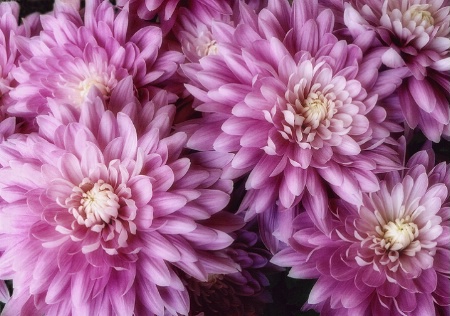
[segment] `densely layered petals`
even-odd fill
[[[364,195],[363,205],[359,206],[338,200],[334,206],[335,214],[332,233],[328,235],[323,234],[304,213],[296,219],[297,230],[290,240],[290,246],[276,254],[272,261],[282,266],[292,267],[289,275],[295,278],[319,278],[311,292],[305,308],[313,308],[324,313],[342,314],[411,315],[422,314],[433,315],[450,306],[450,294],[447,289],[449,284],[448,272],[449,248],[449,212],[450,166],[443,162],[434,167],[434,157],[430,152],[422,151],[410,158],[405,174],[391,173],[381,182],[379,191]]]
[[[12,1],[10,2],[1,2],[0,5],[0,93],[0,142],[16,131],[24,133],[28,132],[29,128],[19,120],[16,125],[16,120],[7,113],[7,109],[14,101],[10,96],[10,92],[17,86],[17,82],[13,77],[12,73],[18,66],[21,59],[21,55],[15,42],[15,36],[22,36],[27,38],[38,33],[40,29],[39,14],[33,14],[21,19],[19,25],[19,14],[20,8],[17,2]]]
[[[420,0],[396,1],[349,1],[344,8],[344,19],[349,31],[354,38],[373,32],[377,34],[376,46],[383,48],[384,52],[382,58],[383,63],[388,67],[401,71],[407,67],[408,72],[400,90],[400,105],[407,124],[412,128],[418,127],[431,141],[438,142],[442,136],[448,137],[448,127],[450,120],[450,108],[448,104],[450,87],[450,5],[448,1],[435,0],[429,1]]]
[[[190,313],[193,315],[204,313],[206,315],[258,315],[263,313],[264,303],[269,302],[271,298],[267,288],[269,284],[266,274],[272,269],[268,261],[271,254],[257,244],[258,238],[256,233],[243,229],[235,233],[236,237],[234,243],[224,251],[240,266],[240,271],[226,275],[210,274],[207,281],[203,282],[190,278],[185,278],[184,281],[190,293],[191,307]]]
[[[204,56],[198,62],[181,66],[190,82],[187,88],[198,100],[197,110],[203,113],[203,118],[184,123],[182,128],[190,135],[188,146],[194,149],[236,153],[224,176],[234,179],[248,174],[246,185],[248,191],[240,210],[247,210],[247,220],[278,203],[280,209],[296,208],[301,203],[308,212],[314,213],[316,222],[326,231],[329,227],[327,209],[328,187],[345,200],[360,203],[362,192],[376,191],[379,187],[374,173],[398,168],[398,158],[388,144],[396,144],[390,138],[390,133],[401,131],[400,126],[386,120],[387,114],[376,102],[390,94],[401,81],[400,76],[385,74],[377,76],[381,60],[376,54],[365,57],[358,47],[339,40],[330,33],[333,28],[333,16],[330,10],[320,11],[316,2],[294,1],[292,6],[283,1],[278,5],[272,2],[258,14],[241,4],[241,22],[235,26],[221,22],[214,23],[211,34],[217,44],[217,53]]]
[[[8,102],[9,91],[12,89],[13,83],[12,84],[13,79],[11,71],[17,66],[18,52],[11,37],[18,33],[19,28],[18,24],[19,6],[16,2],[2,2],[0,5],[0,14],[1,18],[0,27],[0,71],[0,90],[2,113],[2,120],[4,115],[4,107]]]
[[[147,26],[134,33],[129,27],[129,14],[127,9],[118,10],[108,1],[88,1],[82,14],[71,4],[62,2],[56,5],[53,13],[41,17],[43,30],[39,35],[31,38],[17,37],[15,41],[22,56],[21,65],[12,74],[19,84],[10,94],[15,102],[8,108],[9,112],[17,116],[32,118],[49,112],[49,100],[62,104],[68,104],[78,110],[85,101],[90,88],[95,87],[101,91],[105,102],[109,100],[118,83],[127,76],[131,76],[136,95],[153,93],[157,86],[164,87],[164,82],[174,74],[183,57],[180,53],[161,50],[162,34],[160,28],[153,26]]]
[[[159,97],[143,105],[135,127],[127,113],[106,111],[100,89],[93,89],[88,97],[88,106],[82,108],[79,120],[63,124],[54,116],[40,116],[37,120],[40,132],[12,137],[0,145],[0,194],[1,198],[0,247],[0,279],[13,280],[14,292],[4,310],[4,315],[27,315],[41,313],[48,315],[132,315],[187,315],[189,311],[189,295],[175,269],[199,281],[206,281],[209,273],[224,274],[236,271],[238,265],[219,251],[232,244],[233,238],[228,234],[239,221],[230,213],[225,221],[216,218],[229,201],[231,182],[219,179],[221,171],[196,158],[179,157],[187,139],[183,133],[170,134],[175,106],[167,104],[167,98]]]

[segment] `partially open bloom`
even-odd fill
[[[12,74],[19,84],[11,93],[14,103],[8,108],[9,112],[17,116],[33,118],[41,114],[47,114],[49,99],[61,104],[68,104],[79,110],[86,98],[91,87],[95,87],[102,93],[104,100],[108,101],[118,82],[128,76],[132,76],[135,93],[152,94],[156,86],[164,87],[164,82],[175,73],[178,63],[184,59],[179,52],[161,51],[162,35],[160,28],[153,26],[144,27],[134,33],[129,31],[129,12],[125,9],[119,11],[108,1],[93,0],[86,2],[86,7],[82,14],[71,4],[62,2],[56,5],[53,13],[41,17],[43,30],[40,35],[29,38],[25,37],[17,37],[15,41],[22,56],[21,64]]]
[[[206,282],[200,282],[192,278],[185,278],[184,281],[187,285],[190,294],[191,306],[191,315],[201,315],[202,311],[206,315],[258,315],[262,314],[264,303],[270,302],[270,295],[267,290],[269,282],[265,274],[270,270],[270,265],[269,261],[270,253],[261,247],[257,245],[258,237],[256,233],[243,229],[236,232],[235,242],[224,251],[239,265],[241,271],[229,274],[210,274]]]
[[[277,202],[281,210],[296,207],[302,201],[307,211],[315,214],[317,222],[326,230],[328,186],[343,199],[357,203],[361,200],[361,192],[378,190],[378,181],[373,173],[397,167],[398,160],[386,144],[393,143],[389,137],[391,132],[401,130],[398,125],[387,123],[385,110],[377,105],[377,100],[392,91],[400,81],[394,76],[378,75],[376,59],[366,59],[359,47],[336,39],[331,33],[333,26],[333,16],[329,10],[319,11],[317,2],[294,1],[292,6],[282,0],[278,5],[272,2],[257,15],[242,4],[240,8],[242,20],[237,26],[216,22],[211,30],[218,47],[218,54],[205,56],[198,62],[182,66],[190,82],[188,89],[199,101],[196,109],[204,114],[201,119],[185,123],[182,128],[191,135],[187,145],[194,149],[236,153],[224,176],[234,178],[249,174],[246,184],[247,194],[240,209],[247,210],[247,219],[267,210]],[[380,82],[388,83],[388,89],[380,87]]]
[[[189,62],[197,62],[201,58],[208,55],[214,55],[218,53],[218,45],[212,33],[212,29],[217,22],[221,22],[236,26],[241,21],[241,2],[248,2],[248,8],[252,7],[255,11],[259,12],[262,8],[266,6],[265,1],[240,1],[231,0],[227,1],[223,1],[223,9],[211,3],[193,2],[188,6],[179,9],[176,23],[172,31],[180,43],[184,54]]]
[[[402,110],[407,123],[412,128],[419,127],[429,139],[435,142],[439,142],[441,135],[450,137],[450,109],[448,101],[450,93],[450,3],[446,0],[425,0],[379,1],[367,0],[361,1],[353,0],[345,5],[344,20],[350,32],[355,38],[368,31],[377,33],[377,45],[385,49],[382,59],[384,64],[389,67],[395,69],[407,68],[409,72],[403,84],[399,90]]]
[[[230,22],[230,13],[227,11],[226,13],[213,10],[209,7],[198,4],[191,8],[180,8],[177,23],[174,27],[173,33],[178,39],[184,54],[189,62],[198,62],[199,59],[205,56],[217,54],[217,44],[211,33],[212,24],[216,21]]]
[[[333,228],[331,235],[324,235],[311,221],[306,214],[301,214],[296,220],[295,226],[297,230],[290,240],[290,248],[286,248],[275,255],[272,261],[282,266],[292,267],[289,275],[296,278],[319,278],[311,292],[307,303],[304,308],[313,308],[325,314],[360,315],[445,315],[450,305],[450,265],[450,166],[443,162],[434,167],[434,158],[431,152],[422,151],[413,156],[408,163],[406,174],[391,173],[381,183],[379,192],[364,195],[364,204],[359,206],[338,200],[333,208],[334,213]]]
[[[167,97],[159,97],[143,105],[139,115],[141,124],[135,123],[123,111],[116,114],[105,110],[101,90],[93,88],[88,96],[88,105],[82,108],[79,121],[62,124],[53,116],[38,116],[39,134],[21,135],[0,143],[0,218],[0,279],[13,281],[14,291],[4,310],[4,315],[28,315],[38,313],[48,315],[187,315],[189,310],[188,292],[174,269],[202,281],[206,281],[209,273],[223,274],[237,271],[236,263],[217,251],[231,245],[233,238],[221,228],[228,225],[227,221],[219,221],[212,219],[228,204],[231,182],[219,179],[221,170],[197,166],[187,158],[179,157],[187,137],[181,133],[170,134],[175,106],[167,104]]]

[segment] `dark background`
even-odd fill
[[[52,10],[53,4],[53,0],[17,0],[18,4],[19,3],[21,8],[20,17],[23,17],[31,13],[35,12],[39,12],[44,13],[49,11]]]

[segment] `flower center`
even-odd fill
[[[383,247],[388,250],[395,251],[399,251],[404,249],[410,245],[419,235],[419,230],[416,224],[409,221],[409,218],[396,219],[395,222],[391,221],[381,227],[377,225],[377,230],[382,237],[380,244]]]
[[[80,96],[82,100],[86,100],[85,99],[90,90],[93,86],[97,87],[99,89],[103,96],[107,97],[109,96],[111,91],[110,87],[106,84],[104,82],[101,77],[97,75],[92,77],[87,78],[81,82],[79,83],[78,88],[80,92]]]
[[[218,53],[218,48],[217,43],[213,36],[209,30],[204,30],[198,34],[197,37],[192,39],[191,45],[195,48],[195,52],[199,58],[210,55],[217,55]]]
[[[218,53],[218,49],[217,44],[215,40],[212,40],[208,42],[200,45],[199,45],[196,50],[198,55],[202,57],[204,56],[211,55],[215,55]]]
[[[416,4],[414,5],[413,5],[405,12],[403,17],[405,22],[414,21],[416,24],[416,26],[422,26],[425,28],[427,28],[433,25],[434,25],[434,19],[432,15],[428,10],[431,6],[432,5],[426,4]]]
[[[326,118],[328,113],[328,101],[326,97],[319,91],[310,93],[300,109],[300,114],[302,114],[305,119],[303,123],[308,125],[315,129],[319,126],[320,122]]]
[[[209,274],[208,277],[207,283],[212,284],[214,284],[223,280],[223,275],[219,274]]]
[[[117,218],[120,206],[118,196],[115,194],[114,189],[110,184],[106,183],[102,180],[98,180],[95,184],[86,178],[82,182],[79,186],[74,188],[72,193],[69,199],[73,201],[78,201],[78,205],[70,208],[69,210],[74,216],[78,223],[87,227],[98,228],[99,224],[101,228],[106,224],[110,223],[111,219]]]
[[[86,64],[82,61],[74,60],[74,73],[61,74],[61,80],[58,84],[59,88],[56,92],[57,97],[62,99],[66,102],[69,101],[72,106],[79,109],[85,101],[90,90],[95,86],[100,92],[104,100],[107,101],[122,75],[121,74],[121,70],[117,71],[113,65],[102,64],[98,63],[90,63]]]

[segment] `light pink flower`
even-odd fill
[[[197,63],[199,59],[207,55],[214,55],[218,53],[218,47],[212,33],[212,29],[217,21],[231,25],[237,25],[241,20],[241,2],[248,2],[247,9],[251,8],[258,12],[268,5],[263,1],[222,1],[225,3],[230,2],[223,10],[219,10],[216,6],[206,4],[201,2],[194,2],[186,7],[181,7],[178,11],[177,21],[173,28],[172,32],[177,38],[181,45],[183,52],[186,56],[188,61]]]
[[[7,108],[14,102],[10,96],[10,92],[18,84],[13,77],[12,73],[18,65],[21,55],[17,48],[14,38],[19,35],[25,37],[29,37],[33,34],[37,33],[40,28],[38,21],[38,14],[33,14],[21,19],[21,24],[18,23],[19,17],[19,3],[13,1],[9,2],[1,2],[0,5],[0,93],[0,141],[9,136],[16,131],[27,132],[27,127],[19,121],[16,127],[16,120],[7,113]]]
[[[174,26],[173,33],[177,38],[188,61],[193,62],[198,62],[199,59],[210,54],[217,54],[217,47],[215,39],[212,37],[211,28],[214,21],[222,21],[231,24],[230,13],[226,14],[213,10],[206,6],[198,5],[193,8],[180,8],[176,25]]]
[[[179,156],[187,139],[183,133],[170,134],[175,107],[167,104],[167,97],[160,96],[143,105],[135,123],[123,111],[116,114],[106,110],[100,89],[92,89],[86,105],[82,108],[79,120],[64,125],[53,115],[38,116],[39,134],[34,133],[12,137],[0,144],[0,210],[0,279],[13,279],[14,293],[6,305],[3,315],[28,315],[38,313],[48,315],[187,315],[189,310],[189,296],[175,269],[201,281],[206,281],[209,273],[224,274],[236,271],[237,265],[219,251],[230,245],[234,239],[228,234],[231,224],[236,226],[236,218],[230,214],[225,217],[219,212],[228,204],[231,181],[220,180],[221,170],[207,167],[208,162]]]
[[[418,127],[431,141],[438,142],[442,135],[449,137],[450,108],[448,100],[450,96],[450,3],[446,0],[426,0],[376,1],[372,0],[356,1],[352,0],[345,4],[344,21],[353,38],[368,32],[377,32],[377,40],[372,43],[385,49],[382,58],[383,63],[388,67],[402,71],[406,67],[409,71],[405,80],[399,90],[402,111],[408,125],[412,128]]]
[[[301,214],[295,221],[296,232],[289,241],[290,248],[286,248],[274,256],[272,262],[281,266],[291,267],[290,276],[296,278],[319,278],[309,296],[305,309],[313,308],[324,314],[357,315],[445,315],[450,305],[450,281],[449,277],[450,243],[450,166],[443,162],[435,166],[432,152],[421,151],[412,157],[406,167],[405,174],[391,173],[381,182],[379,191],[364,195],[364,202],[361,207],[339,200],[332,207],[334,214],[332,234],[326,235],[315,226],[306,214]]]
[[[102,92],[104,100],[108,101],[118,82],[128,76],[132,77],[135,94],[153,94],[157,86],[164,87],[166,81],[175,73],[178,63],[184,59],[180,53],[171,51],[162,51],[162,33],[158,27],[147,26],[134,33],[129,32],[129,12],[125,9],[116,12],[114,6],[108,1],[93,0],[86,3],[86,7],[81,15],[73,5],[62,2],[57,5],[53,13],[41,16],[43,30],[40,35],[30,38],[16,36],[16,42],[23,57],[20,66],[12,73],[19,84],[10,94],[15,101],[7,110],[14,115],[33,118],[38,115],[48,113],[48,103],[50,99],[60,104],[68,104],[77,109],[81,108],[91,87],[95,86]]]
[[[18,54],[17,50],[11,38],[19,29],[18,23],[19,7],[18,3],[14,2],[2,2],[0,5],[0,15],[2,18],[2,23],[0,23],[0,66],[0,87],[1,105],[2,119],[5,104],[8,101],[9,93],[12,87],[12,83],[13,79],[10,71],[16,67]]]
[[[233,160],[223,176],[235,179],[248,173],[246,185],[247,193],[240,210],[247,210],[247,219],[267,210],[277,202],[281,210],[300,206],[300,200],[307,211],[315,214],[316,223],[327,231],[328,186],[343,199],[357,203],[361,202],[361,192],[377,191],[378,181],[373,173],[398,167],[397,155],[386,145],[395,143],[389,137],[392,131],[401,131],[399,126],[387,121],[385,110],[377,105],[378,100],[392,93],[400,79],[387,73],[378,75],[379,58],[364,55],[358,47],[336,39],[331,33],[333,26],[333,16],[330,10],[319,11],[317,2],[294,1],[292,8],[287,1],[272,2],[257,15],[241,4],[241,22],[236,26],[218,22],[213,25],[212,34],[217,44],[217,54],[205,56],[199,62],[181,66],[190,82],[187,88],[199,101],[196,109],[204,114],[202,118],[185,123],[182,128],[191,135],[187,145],[193,149],[235,153]]]

